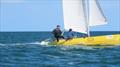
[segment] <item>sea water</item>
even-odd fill
[[[43,41],[47,39],[51,39],[53,36],[51,32],[0,32],[0,67],[120,67],[120,46],[111,46],[102,48],[98,47],[84,46],[56,46],[44,44],[41,44],[41,41]],[[120,33],[120,32],[91,32],[91,36],[101,35],[105,35],[112,34]]]

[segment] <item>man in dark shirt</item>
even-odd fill
[[[64,37],[62,35],[62,31],[60,29],[60,25],[56,25],[58,26],[53,30],[54,37],[56,38],[57,42],[59,42],[59,38],[63,38],[64,40]]]

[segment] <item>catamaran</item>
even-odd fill
[[[105,17],[101,8],[97,0],[62,0],[63,7],[63,11],[64,25],[65,30],[69,30],[71,27],[74,31],[78,32],[83,33],[88,35],[88,37],[84,38],[74,38],[70,40],[61,40],[58,42],[55,41],[49,44],[62,45],[120,45],[120,34],[109,35],[101,36],[95,36],[91,37],[90,34],[90,30],[89,28],[93,26],[102,25],[107,24],[108,23],[106,17]]]

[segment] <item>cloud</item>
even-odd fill
[[[0,2],[3,3],[21,3],[25,1],[23,0],[1,0]]]

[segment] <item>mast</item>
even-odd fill
[[[89,38],[90,36],[90,32],[89,19],[89,1],[87,0],[86,7],[87,5],[87,25],[86,23],[87,27],[87,34]]]
[[[89,23],[89,1],[88,0],[84,0],[84,9],[85,13],[84,11],[86,21],[86,25],[87,31],[86,29],[87,33],[87,36],[90,37],[90,33],[89,26],[90,28]]]

